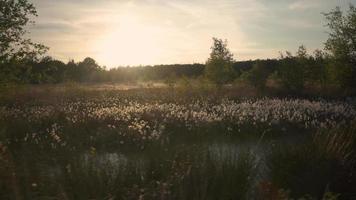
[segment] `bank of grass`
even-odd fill
[[[285,89],[280,85],[271,80],[268,81],[266,88],[262,91],[257,89],[245,82],[237,81],[231,84],[220,86],[215,85],[203,78],[191,79],[183,77],[174,81],[173,84],[168,84],[163,81],[159,82],[115,83],[86,83],[68,82],[57,84],[43,84],[39,85],[17,84],[0,84],[0,104],[10,104],[32,102],[35,100],[39,103],[55,104],[58,102],[84,98],[97,98],[98,96],[107,97],[120,96],[135,97],[147,100],[162,101],[190,100],[199,98],[210,99],[220,99],[224,98],[235,99],[258,98],[264,97],[291,98],[302,98],[315,99],[319,98],[330,99],[343,99],[355,96],[355,91],[343,89],[332,85],[321,87],[320,86],[308,85],[302,90],[298,92],[292,92]]]
[[[329,131],[324,130],[313,134],[313,139],[302,144],[296,145],[276,144],[271,150],[267,159],[268,179],[271,183],[270,188],[269,195],[276,195],[280,189],[284,189],[285,191],[289,190],[290,196],[295,197],[299,196],[303,194],[308,194],[312,197],[318,199],[322,199],[326,193],[332,193],[337,194],[338,199],[356,199],[356,154],[355,150],[356,144],[356,124],[354,121],[351,126],[345,127],[340,127]]]
[[[278,124],[271,126],[261,123],[235,124],[224,120],[201,124],[194,126],[196,122],[189,122],[192,126],[185,126],[184,121],[165,122],[164,134],[157,140],[134,140],[136,133],[129,129],[125,121],[114,122],[115,114],[103,119],[93,119],[89,117],[94,109],[84,107],[89,105],[101,108],[110,107],[114,103],[128,105],[132,102],[139,102],[141,106],[154,103],[174,103],[178,105],[187,105],[195,101],[207,102],[214,106],[224,98],[237,100],[248,99],[238,87],[230,86],[201,90],[195,86],[167,88],[155,87],[124,90],[116,88],[105,89],[73,83],[63,85],[33,86],[10,86],[2,93],[1,106],[10,109],[26,110],[33,107],[42,112],[46,112],[46,106],[51,106],[55,111],[50,116],[34,120],[25,115],[0,119],[0,199],[147,199],[173,200],[204,199],[295,199],[305,197],[311,199],[355,199],[355,125],[346,124],[331,130],[306,129],[302,124],[293,124],[282,121]],[[166,120],[158,113],[144,113],[136,118],[150,122]],[[70,101],[69,109],[78,106],[74,114],[58,108]],[[72,124],[69,119],[78,114],[84,118]],[[251,94],[250,98],[260,98],[257,94]],[[127,133],[131,137],[119,135],[123,132]]]
[[[2,180],[0,186],[2,199],[44,199],[48,198],[63,199],[104,199],[108,198],[117,199],[201,199],[230,199],[234,198],[247,199],[253,185],[255,164],[253,155],[249,151],[237,153],[226,154],[223,159],[210,152],[203,145],[197,146],[183,146],[165,151],[143,151],[139,154],[127,154],[123,157],[119,154],[102,154],[93,150],[89,151],[85,154],[77,154],[73,151],[69,154],[59,154],[49,157],[39,154],[35,155],[25,154],[14,158],[12,166],[8,166],[10,171],[1,171]]]
[[[148,146],[144,149],[129,148],[125,150],[118,147],[109,151],[93,148],[71,149],[59,148],[54,150],[50,147],[21,145],[14,147],[2,147],[1,151],[0,186],[1,199],[111,199],[185,199],[248,199],[297,199],[303,197],[310,199],[354,199],[355,195],[354,189],[356,185],[355,168],[354,136],[355,128],[340,128],[329,131],[317,133],[305,140],[296,143],[292,141],[282,142],[267,139],[262,149],[268,156],[264,158],[263,154],[259,154],[255,148],[241,148],[233,149],[227,144],[243,147],[245,143],[216,141],[215,142],[201,141],[159,146]]]

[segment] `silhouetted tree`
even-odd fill
[[[71,71],[71,77],[76,81],[80,82],[84,82],[93,81],[92,79],[94,75],[92,74],[96,73],[101,70],[100,66],[98,65],[94,59],[88,57],[83,60],[84,61],[77,63],[79,64],[75,64],[74,61],[73,61],[67,64],[70,65]]]
[[[30,17],[37,16],[36,10],[33,4],[28,2],[27,0],[0,0],[0,63],[6,62],[10,59],[15,59],[19,60],[23,59],[32,60],[36,58],[38,54],[43,54],[47,49],[46,47],[40,44],[33,43],[30,39],[25,39],[24,36],[28,31],[24,27],[30,23]]]
[[[244,79],[250,83],[253,86],[259,90],[262,91],[265,89],[267,80],[271,72],[267,67],[260,62],[256,62],[253,66],[251,70],[247,71],[242,75]]]
[[[295,57],[296,61],[296,65],[297,65],[299,69],[303,71],[303,77],[300,78],[304,79],[299,81],[303,81],[303,85],[307,80],[312,81],[313,73],[312,58],[313,57],[309,55],[305,46],[304,45],[300,45],[302,46],[299,46]]]
[[[209,80],[218,85],[221,85],[233,80],[234,76],[234,72],[232,66],[234,62],[233,55],[227,47],[227,41],[224,41],[220,39],[214,38],[213,39],[213,45],[211,48],[210,58],[208,60],[206,64],[205,73],[206,76]]]
[[[325,45],[325,49],[333,56],[333,60],[329,69],[333,74],[330,74],[335,81],[342,87],[352,87],[356,86],[356,8],[351,4],[348,11],[345,15],[338,6],[330,12],[324,14],[328,22],[327,25],[330,30],[328,39]]]
[[[290,52],[286,52],[286,55],[281,54],[281,58],[278,66],[277,73],[279,79],[284,87],[289,90],[293,92],[296,92],[301,90],[304,86],[304,72],[303,67],[300,66],[296,57],[293,56]]]
[[[322,51],[318,49],[314,51],[314,56],[312,62],[312,63],[310,66],[308,78],[310,82],[317,84],[319,84],[322,86],[326,86],[327,82],[327,58],[326,54]]]
[[[53,59],[52,57],[43,57],[38,63],[34,63],[33,66],[35,66],[33,69],[35,73],[40,74],[41,74],[41,79],[36,81],[40,83],[42,82],[49,83],[59,83],[65,81],[65,77],[67,69],[67,68],[66,64],[61,61]],[[32,80],[35,81],[37,80]]]

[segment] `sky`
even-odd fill
[[[316,49],[322,49],[328,35],[323,14],[338,6],[345,10],[351,2],[356,6],[356,0],[29,0],[36,6],[39,16],[35,19],[36,25],[29,27],[30,36],[34,41],[42,43],[50,48],[48,55],[65,62],[72,59],[80,61],[87,57],[93,57],[99,64],[109,67],[143,65],[168,64],[204,63],[209,56],[213,36],[214,37],[228,40],[228,47],[234,55],[236,60],[275,58],[279,56],[279,52],[288,51],[295,52],[299,45],[304,44],[311,53]]]

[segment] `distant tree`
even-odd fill
[[[256,62],[253,66],[251,70],[244,72],[243,77],[241,77],[250,83],[250,84],[259,90],[262,91],[265,89],[267,80],[270,74],[270,73],[269,69],[260,62]]]
[[[309,55],[307,51],[307,49],[304,45],[300,45],[296,53],[295,60],[296,58],[296,63],[295,63],[298,67],[299,69],[303,71],[303,77],[300,77],[304,79],[303,82],[309,81],[311,82],[315,81],[313,79],[314,74],[313,74],[314,72],[312,64],[312,56]]]
[[[79,62],[74,70],[74,76],[76,81],[82,82],[95,81],[93,80],[92,80],[95,75],[94,74],[101,70],[101,67],[97,64],[95,60],[89,57],[87,57],[81,62]]]
[[[166,78],[165,80],[164,78],[164,83],[171,89],[173,89],[174,88],[177,81],[177,75],[174,73],[169,74]]]
[[[304,86],[304,73],[303,66],[302,66],[298,63],[298,59],[289,52],[286,52],[286,55],[281,54],[281,56],[277,71],[277,75],[280,81],[285,88],[293,92],[296,92],[301,90]],[[298,54],[302,52],[302,51],[298,53]]]
[[[298,60],[301,64],[307,64],[307,61],[310,56],[309,57],[306,47],[304,45],[300,45],[302,46],[299,46],[297,52],[296,51],[296,56]]]
[[[330,71],[335,74],[330,74],[333,78],[340,86],[345,87],[352,87],[356,86],[356,8],[351,4],[348,11],[344,16],[344,14],[339,7],[337,7],[329,13],[323,14],[328,22],[327,25],[330,30],[328,39],[325,44],[325,49],[332,55],[333,59],[332,63],[330,63],[331,67],[329,67]]]
[[[33,4],[28,2],[27,0],[0,0],[0,63],[8,62],[9,59],[23,60],[21,59],[31,60],[35,59],[40,54],[45,53],[47,49],[44,45],[40,44],[33,43],[30,39],[25,39],[24,36],[28,31],[24,28],[30,23],[34,23],[29,18],[33,16],[37,16],[36,10]]]
[[[234,76],[234,72],[232,67],[234,62],[233,55],[227,47],[227,41],[224,41],[220,39],[214,38],[213,39],[213,45],[211,48],[210,58],[208,60],[206,64],[205,73],[206,76],[209,80],[218,85],[221,85],[233,80]]]
[[[93,58],[88,57],[86,58],[81,62],[77,65],[80,67],[87,69],[89,71],[94,71],[100,69],[100,67],[97,63]]]
[[[44,82],[45,83],[56,83],[63,82],[65,79],[65,74],[67,70],[67,68],[66,64],[61,61],[53,59],[53,58],[48,56],[43,58],[40,61],[33,64],[35,66],[33,69],[33,73],[40,74],[42,79],[37,81],[39,82],[38,83]],[[37,80],[32,80],[35,81]]]
[[[321,86],[325,86],[327,82],[327,55],[322,51],[318,49],[314,51],[313,64],[311,65],[310,76],[309,75],[310,80],[314,80],[314,82],[321,85]]]

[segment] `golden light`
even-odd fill
[[[136,15],[124,14],[117,18],[118,22],[117,27],[112,27],[108,34],[104,35],[102,39],[98,40],[95,48],[98,52],[97,53],[97,59],[105,62],[114,67],[118,65],[129,65],[152,64],[159,62],[159,58],[161,53],[157,38],[159,34],[158,30],[151,27],[140,22]]]

